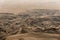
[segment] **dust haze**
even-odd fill
[[[47,1],[43,0],[0,0],[0,12],[3,12],[4,14],[4,12],[17,13],[21,12],[32,9],[55,9],[60,10],[60,3],[59,5],[60,1],[58,0],[45,0]]]

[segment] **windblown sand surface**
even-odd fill
[[[12,13],[0,13],[0,40],[60,40],[60,11],[58,10],[42,9],[32,9],[30,10],[29,10],[26,12],[16,14]]]

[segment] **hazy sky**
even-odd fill
[[[6,1],[12,2],[10,1],[15,2],[20,2],[18,1],[23,2],[59,2],[60,0],[0,0],[0,2],[8,2]]]
[[[26,11],[24,9],[39,8],[46,8],[55,9],[59,9],[60,11],[60,0],[0,0],[0,12],[16,12],[17,13],[21,11]]]

